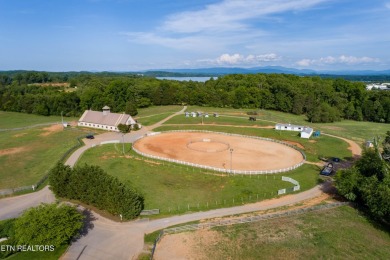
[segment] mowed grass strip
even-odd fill
[[[194,253],[200,258],[204,257],[208,259],[285,259],[287,255],[289,259],[389,259],[390,253],[390,234],[376,227],[355,209],[347,206],[337,208],[313,212],[300,215],[249,223],[214,228],[210,231],[201,231],[171,235],[183,237],[180,241],[187,241],[174,245],[184,250],[189,247],[190,254]],[[211,237],[213,242],[209,243]],[[203,250],[192,250],[200,248]]]
[[[352,154],[350,150],[348,150],[348,144],[342,140],[336,138],[325,136],[323,135],[317,138],[308,139],[300,138],[298,132],[290,131],[277,131],[273,129],[240,128],[235,127],[217,126],[204,125],[196,126],[198,125],[190,126],[164,126],[164,125],[153,130],[155,131],[182,130],[204,130],[237,134],[270,138],[289,142],[303,147],[308,161],[317,162],[319,156],[330,157],[337,157],[345,159],[351,158]]]
[[[112,144],[100,146],[87,150],[82,156],[78,163],[80,165],[86,163],[100,166],[111,175],[118,177],[121,181],[134,187],[145,196],[145,209],[160,209],[160,216],[186,212],[241,205],[245,203],[255,202],[277,196],[277,189],[292,188],[292,184],[281,180],[281,176],[291,176],[300,182],[303,190],[308,189],[316,185],[318,181],[318,171],[314,165],[305,165],[292,172],[274,175],[238,176],[228,176],[217,173],[156,160],[143,157],[130,150],[127,145],[127,159],[122,155],[120,147]]]
[[[0,150],[0,189],[11,188],[32,185],[45,176],[50,168],[54,166],[67,150],[77,144],[77,137],[83,135],[84,131],[70,129],[62,130],[62,126],[58,125],[57,130],[53,131],[52,127],[41,127],[15,131],[10,131],[0,132],[0,141],[1,145]]]
[[[20,113],[14,112],[10,112],[0,111],[0,129],[7,129],[25,127],[39,124],[52,123],[56,123],[61,122],[61,116],[42,116],[31,114]],[[68,117],[64,117],[64,121],[68,122],[78,120],[78,118]]]

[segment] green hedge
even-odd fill
[[[107,174],[104,170],[97,166],[84,165],[72,168],[59,163],[49,172],[49,181],[51,186],[51,190],[59,197],[80,201],[106,211],[117,216],[121,214],[124,219],[133,219],[139,215],[144,206],[144,198],[135,190],[122,183],[116,178]]]

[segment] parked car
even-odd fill
[[[324,169],[322,169],[320,174],[322,175],[329,176],[333,173],[333,165],[332,163],[328,163],[327,165],[322,168]]]
[[[90,134],[85,137],[88,139],[94,139],[94,136]]]

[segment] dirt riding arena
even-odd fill
[[[231,167],[232,170],[247,171],[267,171],[284,169],[295,166],[304,160],[303,155],[298,151],[286,145],[269,141],[243,137],[226,135],[218,133],[190,132],[167,132],[141,138],[134,145],[135,149],[145,154],[192,163],[214,167],[228,171]]]

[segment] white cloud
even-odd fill
[[[162,26],[161,29],[178,33],[192,33],[206,31],[233,31],[247,29],[250,27],[246,22],[247,20],[256,18],[257,19],[265,16],[288,11],[293,11],[306,9],[330,0],[261,0],[225,0],[215,4],[207,5],[204,9],[197,11],[192,11],[179,13],[169,16]]]
[[[235,45],[245,45],[249,42],[254,42],[260,39],[266,34],[262,29],[253,27],[251,24],[255,18],[257,21],[270,15],[291,11],[304,10],[330,0],[227,0],[223,0],[214,4],[207,5],[202,9],[195,11],[187,11],[173,14],[169,16],[162,22],[160,26],[149,32],[127,33],[131,36],[129,40],[145,44],[151,44],[160,45],[176,49],[186,49],[208,51],[218,46],[220,51],[227,51],[227,47]],[[189,41],[194,41],[193,45]]]
[[[385,7],[388,9],[390,9],[390,2],[386,2],[388,3],[385,3]]]
[[[307,67],[311,65],[312,61],[313,60],[307,59],[303,59],[299,61],[298,60],[297,65],[304,67]]]
[[[281,58],[277,55],[273,53],[263,54],[258,55],[250,54],[246,56],[241,54],[235,53],[237,54],[223,54],[220,56],[214,59],[198,60],[198,63],[206,63],[210,65],[218,65],[222,66],[237,65],[241,66],[258,65],[265,62],[270,62],[280,60]]]
[[[342,55],[338,57],[329,56],[325,57],[322,57],[318,59],[303,59],[295,63],[298,65],[303,67],[307,67],[313,65],[328,65],[337,64],[354,65],[359,64],[376,63],[380,61],[378,58],[366,57],[367,56],[361,57],[359,57]]]

